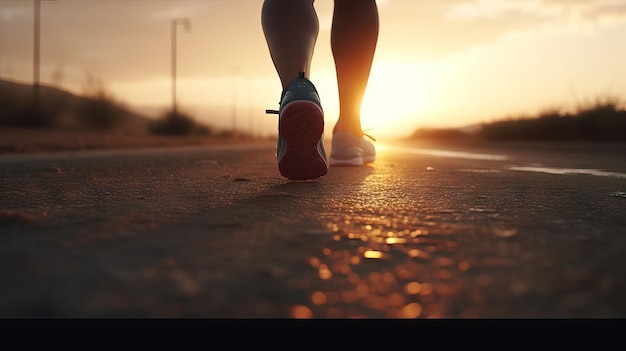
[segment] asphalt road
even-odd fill
[[[271,144],[123,151],[12,155],[0,155],[0,317],[345,318],[625,318],[626,310],[626,145],[556,145],[518,144],[472,146],[433,150],[409,144],[380,144],[379,162],[367,167],[330,169],[327,176],[312,182],[290,182],[279,176]]]

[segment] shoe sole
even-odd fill
[[[362,165],[375,162],[375,156],[370,156],[368,157],[357,157],[350,159],[335,159],[331,157],[329,161],[330,166],[362,166]]]
[[[278,163],[280,174],[291,180],[311,180],[316,179],[327,174],[328,166],[327,162],[318,150],[318,144],[322,136],[324,128],[324,120],[323,113],[320,107],[313,102],[304,100],[291,102],[283,108],[280,115],[279,130],[280,136],[283,140],[285,144],[285,151]]]

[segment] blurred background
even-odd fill
[[[264,39],[260,22],[261,0],[0,0],[0,124],[74,128],[147,128],[154,133],[235,133],[268,138],[276,134],[276,116],[265,114],[265,109],[277,109],[281,88]],[[421,137],[436,136],[458,138],[458,134],[479,131],[488,138],[626,140],[626,117],[622,98],[626,96],[626,0],[378,0],[381,24],[378,47],[363,108],[363,127],[378,138]],[[329,135],[339,110],[330,40],[333,0],[316,0],[320,31],[310,78],[319,89],[326,115],[326,130]],[[30,101],[33,84],[41,84],[39,102]]]

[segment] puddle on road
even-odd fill
[[[545,167],[538,165],[540,166],[512,166],[506,167],[507,170],[516,171],[534,172],[551,174],[558,175],[580,174],[585,175],[592,175],[596,176],[609,177],[626,178],[626,174],[617,172],[610,172],[597,169],[589,169],[567,168],[561,168]]]
[[[390,152],[412,154],[431,156],[451,158],[482,160],[503,161],[509,159],[509,157],[505,155],[491,154],[486,154],[467,152],[454,151],[448,150],[415,148],[384,145],[380,147],[381,151]]]

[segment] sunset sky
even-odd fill
[[[557,106],[569,107],[609,94],[626,99],[626,0],[380,0],[379,5],[381,28],[374,65],[363,107],[363,127],[377,137],[407,136],[419,127],[440,127],[463,126]],[[182,109],[193,111],[197,118],[216,125],[263,133],[275,132],[276,116],[265,116],[264,109],[277,109],[281,89],[261,29],[260,18],[261,0],[57,0],[41,2],[41,81],[79,93],[83,92],[87,74],[99,78],[116,98],[130,106],[167,108],[171,103],[170,55],[170,23],[173,18],[190,18],[191,30],[178,27],[178,102]],[[31,83],[33,75],[33,0],[0,0],[0,78]],[[320,91],[329,134],[337,117],[338,103],[334,68],[329,41],[333,0],[317,0],[315,5],[320,21],[320,31],[310,78]]]

